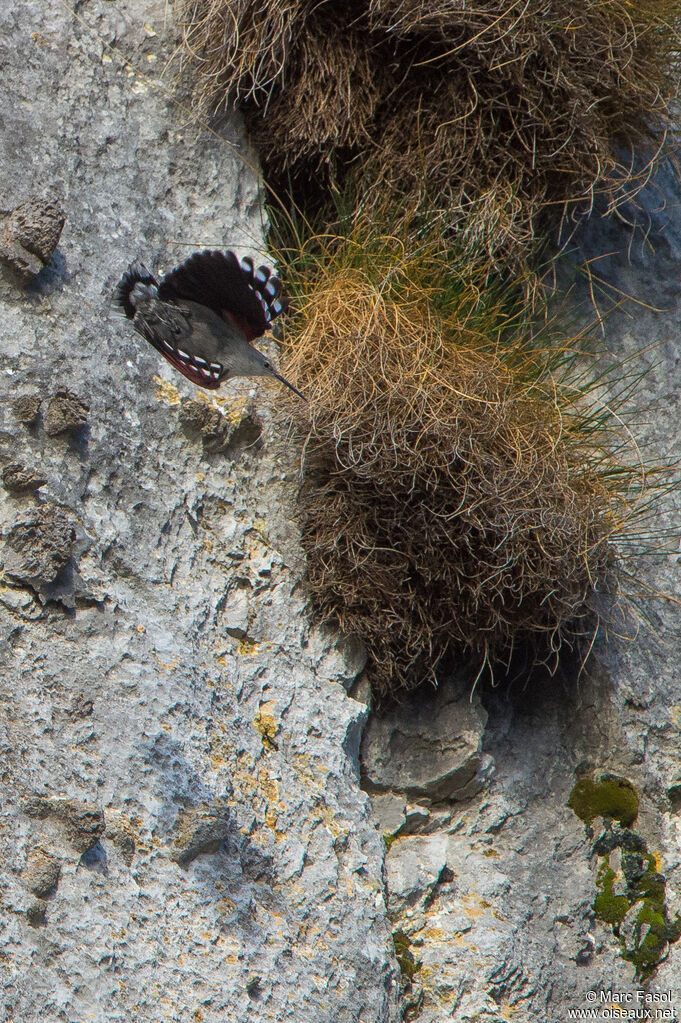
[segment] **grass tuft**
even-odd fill
[[[652,164],[641,154],[662,149],[678,84],[681,0],[354,0],[341,4],[325,0],[178,0],[186,54],[193,66],[198,102],[211,112],[238,100],[262,159],[271,195],[280,203],[278,259],[294,309],[286,324],[285,374],[309,396],[309,407],[289,401],[288,412],[303,442],[303,535],[311,594],[318,618],[368,642],[372,680],[378,696],[393,696],[433,678],[447,652],[467,655],[480,669],[506,663],[530,636],[556,657],[563,644],[593,639],[606,603],[617,608],[626,576],[624,557],[657,547],[646,519],[663,488],[664,469],[644,463],[626,427],[625,404],[640,378],[589,352],[585,337],[566,337],[542,317],[537,277],[529,272],[550,221],[569,232],[572,218],[604,194],[613,208],[647,181]],[[298,207],[333,223],[344,201],[350,211],[322,233],[296,221]]]
[[[304,191],[324,191],[348,169],[361,166],[370,196],[410,193],[417,204],[442,211],[449,225],[495,258],[521,262],[531,250],[541,216],[567,214],[577,205],[590,205],[597,190],[616,200],[645,178],[646,170],[633,170],[633,155],[642,141],[663,141],[679,79],[678,34],[681,11],[679,0],[475,0],[351,0],[343,4],[305,0],[234,0],[181,0],[178,10],[184,31],[185,53],[193,64],[198,100],[209,111],[239,100],[272,186],[289,174]]]
[[[524,288],[491,283],[489,263],[446,247],[436,231],[414,239],[380,231],[371,220],[360,218],[341,233],[308,236],[278,251],[294,309],[285,332],[285,374],[307,393],[308,407],[292,401],[287,408],[304,443],[301,507],[310,592],[317,617],[365,640],[370,651],[370,678],[379,697],[393,696],[435,677],[446,653],[467,654],[480,669],[509,661],[517,644],[541,635],[545,649],[557,654],[564,642],[594,637],[606,594],[618,599],[617,549],[631,552],[644,538],[643,517],[660,471],[637,462],[619,411],[636,382],[578,353],[585,339],[557,339],[550,323],[537,328],[522,315]]]

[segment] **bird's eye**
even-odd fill
[[[264,368],[271,368],[271,363],[270,365],[269,361],[265,361],[263,365],[264,365]]]

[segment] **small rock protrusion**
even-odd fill
[[[262,977],[256,975],[251,977],[250,977],[246,984],[246,991],[250,998],[257,999],[261,992]]]
[[[584,942],[577,951],[575,958],[577,965],[582,966],[589,965],[593,958],[596,948],[596,943],[592,934],[588,933],[584,935]]]
[[[105,832],[105,822],[103,813],[98,807],[76,800],[61,800],[56,816],[64,823],[68,839],[76,850],[82,854],[87,852],[95,846]]]
[[[120,854],[127,867],[131,866],[136,850],[136,845],[134,837],[132,833],[121,828],[115,828],[108,837],[109,837]]]
[[[22,809],[27,816],[38,819],[54,818],[64,826],[67,838],[73,847],[82,855],[94,847],[105,832],[105,821],[103,813],[97,806],[76,799],[54,798],[37,795],[28,797],[22,801]]]
[[[216,852],[232,831],[229,815],[229,808],[220,806],[210,807],[204,806],[181,812],[176,825],[176,833],[168,853],[169,858],[184,868],[199,855]]]
[[[407,804],[405,811],[405,823],[401,833],[406,834],[411,834],[418,833],[428,822],[431,816],[429,810],[425,807],[419,804]]]
[[[226,415],[209,402],[193,399],[186,399],[182,403],[179,413],[180,424],[188,435],[201,438],[206,449],[211,452],[218,452],[235,461],[248,449],[256,451],[262,447],[262,425],[255,410],[247,403],[237,402]]]
[[[403,793],[415,802],[424,796],[433,800],[463,800],[471,798],[488,784],[493,770],[493,760],[481,750],[487,715],[478,696],[470,697],[466,685],[467,679],[463,676],[448,684],[442,683],[435,692],[413,699],[411,704],[392,708],[370,719],[362,738],[362,763],[367,783],[377,792],[393,791]],[[409,814],[418,831],[416,818],[421,814],[412,808]]]
[[[231,637],[238,640],[244,639],[248,635],[249,622],[250,602],[248,590],[243,587],[238,587],[229,594],[225,609],[225,620],[224,631]]]
[[[370,795],[371,805],[378,824],[379,830],[385,835],[394,836],[401,832],[405,822],[405,798],[391,792],[383,792]]]
[[[31,515],[13,526],[7,537],[4,555],[4,569],[6,574],[37,589],[54,582],[61,571],[71,560],[75,542],[75,530],[69,518],[59,509],[49,505],[38,509]]]
[[[136,833],[130,820],[124,813],[107,808],[106,815],[106,837],[114,846],[127,866],[131,866],[136,850]]]
[[[671,786],[667,789],[667,793],[671,806],[672,813],[676,814],[681,811],[681,783],[677,783]]]
[[[60,388],[55,393],[48,404],[44,419],[45,432],[50,436],[55,436],[62,433],[73,432],[83,427],[87,422],[90,405],[78,395],[66,388]]]
[[[27,920],[30,926],[35,927],[44,926],[46,922],[47,903],[43,899],[38,899],[30,904],[26,911]]]
[[[0,233],[0,260],[17,274],[23,284],[29,284],[51,260],[58,243],[66,218],[64,209],[60,201],[54,197],[44,198],[33,196],[23,202],[10,213]]]
[[[40,848],[34,848],[29,851],[26,864],[22,873],[22,880],[26,887],[35,895],[42,899],[46,898],[57,887],[61,873],[61,864],[58,859]]]
[[[11,407],[14,417],[21,423],[28,426],[33,425],[37,420],[41,404],[41,398],[40,394],[36,392],[32,392],[20,396],[14,400]]]
[[[222,443],[225,456],[233,461],[238,460],[246,452],[254,453],[260,450],[263,445],[262,434],[263,428],[259,417],[253,408],[248,407],[243,412],[238,420],[232,423]]]
[[[199,434],[208,439],[216,438],[224,428],[224,418],[216,407],[206,402],[193,399],[186,399],[182,403],[179,413],[179,420],[181,425],[187,432]]]
[[[34,492],[47,483],[47,479],[43,476],[29,469],[25,469],[23,465],[19,463],[9,463],[2,469],[2,485],[8,492],[19,494],[26,494]]]
[[[93,712],[94,706],[94,702],[87,694],[80,693],[75,696],[72,701],[70,706],[66,710],[67,715],[75,719],[89,717]]]

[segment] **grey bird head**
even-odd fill
[[[250,258],[239,261],[233,252],[204,251],[193,255],[158,282],[140,262],[132,263],[117,285],[114,298],[138,332],[177,369],[196,385],[215,390],[226,380],[238,376],[264,376],[273,378],[284,384],[302,398],[302,394],[273,367],[271,360],[249,343],[266,331],[275,317],[284,311],[280,282],[266,265],[255,268]]]
[[[230,360],[230,365],[224,369],[221,380],[239,376],[265,376],[278,380],[304,399],[304,395],[276,370],[267,356],[247,343],[245,346],[240,346],[231,353]]]

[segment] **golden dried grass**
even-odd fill
[[[475,266],[431,236],[413,249],[364,225],[350,237],[310,239],[298,252],[280,252],[296,307],[285,331],[285,373],[307,392],[308,408],[290,402],[288,409],[304,442],[301,512],[311,597],[318,618],[368,642],[371,681],[379,697],[392,696],[433,677],[446,652],[467,653],[480,667],[508,660],[519,643],[542,634],[548,650],[596,630],[601,591],[615,586],[615,540],[629,532],[646,473],[622,459],[616,418],[596,400],[584,378],[577,379],[571,343],[547,347],[507,310],[517,308],[519,292],[492,288],[485,262]]]

